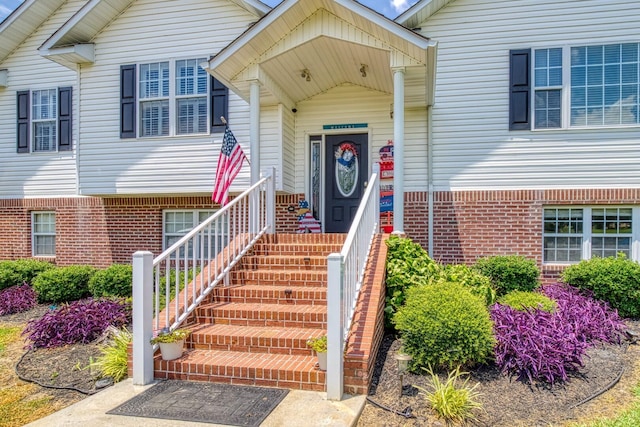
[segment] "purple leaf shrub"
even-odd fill
[[[37,294],[31,287],[25,283],[26,284],[13,286],[0,291],[0,316],[27,311],[37,305]]]
[[[560,283],[544,285],[541,290],[543,294],[557,301],[557,316],[573,327],[573,333],[577,339],[594,345],[596,342],[619,343],[626,326],[616,310],[612,310],[606,302],[594,299],[591,293]]]
[[[65,304],[54,310],[48,312],[40,319],[30,321],[23,332],[31,342],[28,348],[47,348],[76,343],[89,343],[99,337],[109,326],[122,327],[130,322],[130,305],[122,301],[103,299],[98,300],[88,299]]]
[[[544,286],[542,292],[557,302],[557,307],[554,313],[537,310],[518,311],[508,306],[496,304],[492,307],[491,312],[497,343],[495,349],[496,364],[505,372],[513,373],[521,379],[544,381],[552,384],[557,381],[567,381],[569,372],[577,370],[583,366],[582,359],[587,349],[599,342],[619,342],[620,334],[626,327],[616,312],[609,309],[606,304],[595,300],[566,285],[556,284]]]

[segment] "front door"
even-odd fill
[[[324,231],[328,233],[344,233],[348,232],[364,192],[365,183],[368,178],[368,134],[348,134],[344,135],[326,135],[325,180],[325,213],[324,218],[325,224]]]

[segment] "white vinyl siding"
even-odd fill
[[[7,87],[0,90],[0,168],[2,179],[0,179],[0,198],[5,199],[49,196],[69,196],[77,193],[77,183],[75,151],[46,151],[33,155],[18,154],[16,149],[17,129],[16,92],[30,90],[31,92],[62,87],[73,87],[73,117],[78,117],[77,102],[76,72],[41,56],[38,51],[43,42],[63,24],[84,4],[87,0],[70,0],[63,5],[2,62],[0,68],[9,69]],[[74,148],[77,138],[77,126],[73,124],[73,132]],[[33,143],[33,129],[30,129],[30,149]]]
[[[584,46],[596,43],[602,45],[637,42],[637,23],[640,19],[640,3],[635,0],[547,0],[491,1],[457,0],[450,3],[425,22],[420,24],[422,34],[438,42],[435,104],[433,108],[433,144],[434,186],[435,191],[466,190],[583,188],[636,188],[640,179],[640,151],[638,147],[640,129],[636,127],[551,129],[540,131],[509,132],[509,51],[515,49]]]
[[[144,137],[121,140],[119,133],[120,102],[119,97],[119,75],[116,71],[123,64],[146,64],[166,61],[171,64],[185,59],[211,57],[246,30],[247,26],[258,18],[230,1],[182,0],[178,2],[162,2],[162,8],[154,0],[137,0],[95,38],[96,49],[100,51],[95,64],[81,69],[81,102],[83,109],[81,126],[80,193],[84,195],[141,194],[211,194],[223,134],[194,133],[163,137]],[[229,126],[249,159],[251,155],[249,139],[249,105],[230,91],[229,96]],[[250,168],[246,161],[229,191],[233,193],[246,189],[249,184]],[[185,37],[185,28],[198,28],[197,33],[191,32],[189,38]],[[272,141],[262,138],[261,144],[270,145]],[[173,99],[181,98],[175,94]]]
[[[55,212],[32,212],[32,256],[55,256],[56,225],[55,218]]]

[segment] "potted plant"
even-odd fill
[[[150,341],[152,345],[158,344],[160,347],[162,358],[164,360],[173,360],[182,356],[184,343],[185,339],[190,335],[190,331],[185,329],[178,329],[171,331],[167,328],[164,328]]]
[[[318,359],[318,365],[320,370],[326,371],[327,367],[327,337],[328,336],[325,335],[307,340],[307,346],[316,352]]]

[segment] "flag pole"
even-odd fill
[[[227,121],[225,117],[224,116],[220,116],[220,117],[221,122],[226,126],[224,127],[228,127]],[[250,166],[251,164],[250,159],[246,158],[245,159]]]

